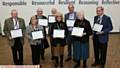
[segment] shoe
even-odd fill
[[[54,57],[55,61],[55,68],[57,68],[59,64],[58,57],[56,56]]]
[[[77,68],[80,67],[80,64],[77,63],[73,68]]]
[[[53,57],[52,55],[51,60],[54,60],[54,56]]]
[[[105,65],[100,65],[100,68],[105,68]]]
[[[94,67],[99,65],[99,63],[96,63],[96,62],[91,65]]]
[[[63,55],[61,55],[60,58],[60,68],[63,68]]]
[[[67,62],[71,60],[70,56],[69,59],[68,57],[65,61]]]

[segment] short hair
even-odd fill
[[[68,6],[68,7],[71,6],[74,8],[74,7],[73,3],[69,3]]]
[[[15,9],[13,9],[12,8],[11,13],[16,12],[17,13],[19,12]]]
[[[104,11],[104,7],[100,6],[99,5],[96,9],[100,8],[100,9]]]

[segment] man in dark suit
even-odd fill
[[[94,18],[94,24],[98,24],[103,25],[101,32],[93,31],[93,42],[94,52],[95,62],[91,65],[94,66],[100,65],[100,68],[104,68],[106,63],[106,59],[107,49],[108,45],[109,33],[113,28],[111,18],[108,16],[104,14],[104,8],[100,6],[96,8],[97,17],[96,15]]]
[[[13,9],[11,12],[11,17],[5,20],[4,27],[4,29],[3,30],[6,36],[9,41],[9,45],[11,46],[13,56],[14,64],[19,65],[23,65],[23,51],[24,39],[25,25],[24,19],[18,17],[18,13],[16,9]],[[10,34],[11,30],[18,30],[16,29],[21,29],[22,31],[23,36],[21,37],[12,38],[11,33]]]
[[[73,27],[68,27],[68,34],[67,39],[68,51],[68,56],[66,60],[67,61],[71,60],[72,56],[72,45],[71,47],[72,43],[72,40],[71,42],[72,38],[71,36],[72,28]],[[76,13],[74,10],[74,5],[70,3],[68,6],[68,10],[70,11],[66,14],[65,15],[65,23],[66,21],[66,20],[73,19],[75,20],[77,18]]]

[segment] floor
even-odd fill
[[[106,68],[120,68],[120,34],[110,34],[109,43],[107,55],[107,61]],[[13,63],[12,59],[11,50],[9,46],[6,38],[4,37],[0,37],[0,65],[13,65]],[[54,68],[54,65],[52,60],[51,59],[51,55],[50,48],[48,48],[47,50],[46,48],[45,58],[44,62],[43,60],[41,60],[42,68]],[[27,40],[25,40],[24,51],[24,64],[26,65],[30,65],[32,64],[31,59],[31,52],[29,44]],[[92,64],[94,60],[93,45],[92,41],[92,37],[90,37],[90,57],[89,57],[87,65],[88,65],[88,68],[92,68],[91,65]],[[74,62],[72,61],[68,61],[70,62],[64,62],[64,68],[72,68],[74,64]],[[65,57],[64,57],[66,60],[67,52],[67,46],[65,46],[65,54],[64,52]],[[6,66],[6,68],[10,68],[10,66]],[[25,68],[27,68],[26,66]],[[29,66],[28,68],[30,68]],[[98,68],[97,66],[96,68]]]

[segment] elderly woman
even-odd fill
[[[81,11],[77,13],[77,18],[79,19],[76,19],[74,26],[75,27],[84,28],[83,35],[78,37],[79,36],[73,36],[73,58],[76,63],[76,66],[75,64],[74,68],[78,68],[80,65],[80,60],[83,60],[83,68],[86,68],[87,67],[86,63],[89,56],[89,37],[92,33],[92,28],[91,30],[90,22],[89,21],[85,19],[84,14],[84,13],[85,12]]]
[[[32,61],[33,65],[37,65],[41,62],[39,61],[40,59],[40,54],[42,49],[43,43],[43,39],[33,39],[33,37],[32,32],[41,31],[43,32],[43,36],[44,34],[45,36],[44,29],[42,26],[38,25],[38,22],[35,16],[32,16],[30,22],[31,23],[27,26],[26,31],[26,37],[27,37],[30,44],[31,49],[32,53]]]
[[[55,63],[55,67],[59,67],[58,66],[60,63],[60,67],[63,67],[63,61],[64,51],[64,47],[66,44],[66,38],[64,37],[65,38],[54,37],[54,30],[64,30],[65,31],[64,35],[65,33],[65,37],[67,32],[66,33],[67,29],[67,28],[64,22],[63,23],[63,18],[61,13],[59,12],[57,12],[56,15],[56,21],[53,25],[51,29],[51,34],[50,32],[51,36],[51,45],[53,46],[54,50],[54,57]],[[60,60],[60,61],[59,62],[59,60]]]

